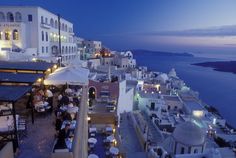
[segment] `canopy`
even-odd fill
[[[7,86],[1,85],[0,88],[0,101],[13,102],[17,101],[19,99],[26,94],[26,93],[30,91],[32,87],[30,86]]]
[[[49,68],[52,68],[54,64],[53,63],[41,62],[18,62],[4,61],[0,61],[0,69],[3,70],[22,70],[39,71],[45,71]]]
[[[58,69],[47,77],[44,81],[44,84],[47,85],[62,85],[66,84],[73,85],[86,85],[88,84],[88,80],[89,70],[81,67],[71,66],[67,66],[69,67],[62,67]]]
[[[36,82],[38,78],[41,78],[45,76],[43,74],[39,74],[25,73],[20,73],[4,72],[0,72],[0,82],[16,83],[31,83],[31,84]]]

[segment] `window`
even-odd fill
[[[62,30],[65,31],[65,26],[63,22],[62,26]]]
[[[44,53],[44,47],[42,47],[42,53]]]
[[[54,22],[52,18],[51,17],[50,22],[51,27],[54,27]]]
[[[49,23],[48,22],[48,18],[45,18],[45,24]]]
[[[68,47],[66,46],[65,51],[66,55],[68,52]]]
[[[33,21],[33,18],[31,14],[29,14],[28,17],[28,21],[31,22]]]
[[[0,12],[0,22],[5,22],[5,16],[3,12]]]
[[[48,53],[48,47],[46,47],[46,53]]]
[[[57,30],[58,27],[58,23],[56,19],[55,21],[55,27]]]
[[[13,40],[19,40],[19,34],[17,30],[13,30]]]
[[[64,54],[64,46],[62,46],[62,54]]]
[[[10,39],[11,32],[10,31],[6,31],[5,34],[5,40],[10,40]]]
[[[15,17],[15,21],[17,22],[21,22],[22,21],[22,17],[20,12],[16,12]]]
[[[65,25],[65,30],[67,33],[67,25]]]
[[[44,41],[44,32],[42,30],[41,34],[42,32],[42,41]]]
[[[45,17],[41,16],[41,24],[45,23],[44,22],[44,18]]]
[[[46,32],[46,41],[48,41],[48,32]]]
[[[14,18],[13,13],[9,12],[7,14],[7,22],[14,22]]]
[[[181,154],[184,154],[184,147],[181,147]]]

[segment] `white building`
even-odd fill
[[[93,57],[95,57],[95,53],[100,52],[100,51],[102,48],[102,42],[100,41],[84,40],[83,43],[83,47],[84,45],[85,50],[82,56],[82,59],[86,60],[87,59]]]
[[[114,58],[114,64],[121,68],[125,69],[128,68],[135,68],[136,66],[136,61],[133,57],[133,55],[131,51],[128,51],[124,52],[115,52],[116,54]]]
[[[70,22],[60,17],[60,22],[58,16],[40,7],[24,6],[0,6],[0,57],[6,60],[10,60],[14,57],[20,60],[20,58],[24,57],[29,59],[33,57],[41,59],[53,60],[57,60],[57,57],[60,56],[59,52],[59,29],[60,27],[61,49],[62,62],[66,63],[77,56],[77,50],[76,45],[73,40],[73,24]]]

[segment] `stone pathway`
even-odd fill
[[[43,116],[39,116],[35,117],[35,123],[33,124],[29,121],[28,120],[27,133],[27,137],[20,141],[19,152],[17,158],[49,158],[53,147],[55,131],[53,123],[54,119],[55,121],[54,113],[50,114],[49,113]]]
[[[121,114],[122,121],[121,121],[119,130],[120,132],[122,143],[123,146],[127,154],[127,157],[129,158],[133,158],[134,155],[140,155],[140,157],[145,158],[146,156],[146,155],[141,146],[138,139],[134,128],[131,121],[128,119],[127,118],[127,113],[125,114]],[[137,158],[137,156],[135,157]]]

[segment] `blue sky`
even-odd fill
[[[84,38],[103,41],[105,45],[114,49],[129,49],[138,48],[169,51],[181,51],[204,52],[217,51],[234,52],[236,49],[236,8],[236,0],[66,0],[1,0],[0,5],[32,5],[40,6],[54,13],[59,13],[65,18],[74,23],[74,30],[77,35]],[[222,33],[222,27],[224,31]]]

